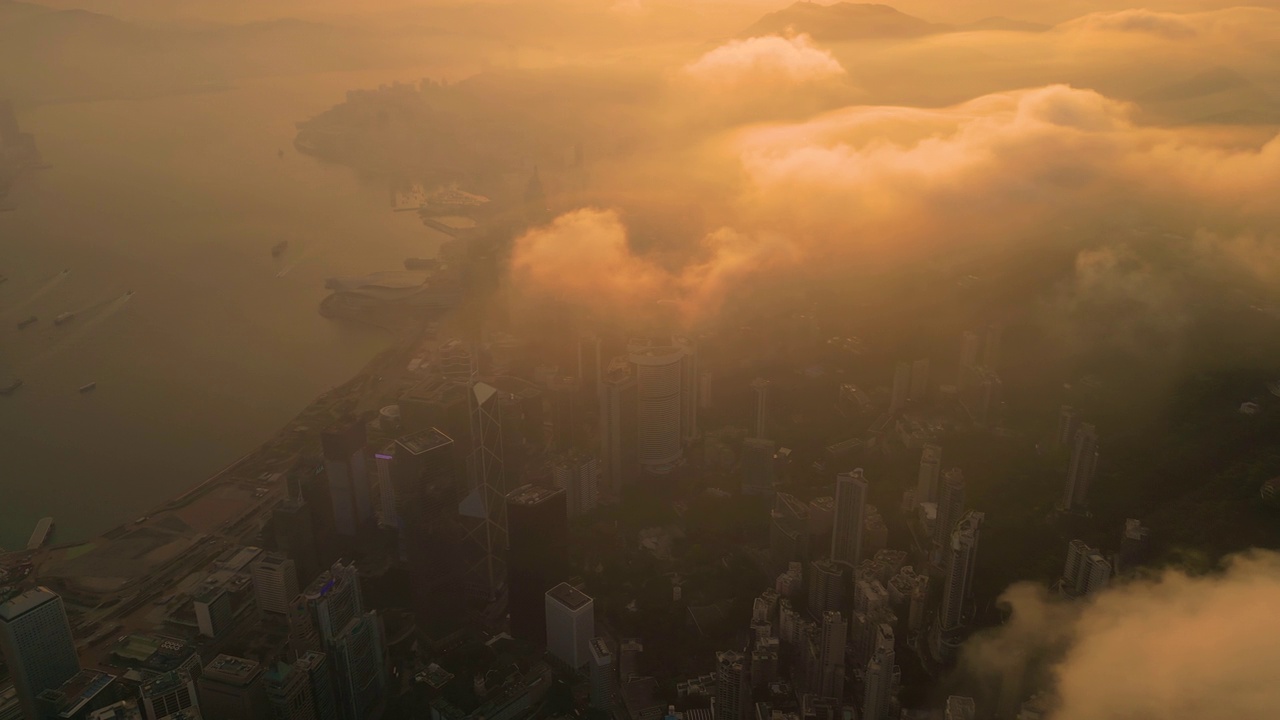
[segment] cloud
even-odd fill
[[[1173,40],[1179,40],[1194,37],[1197,33],[1195,27],[1184,17],[1176,14],[1156,12],[1143,9],[1130,9],[1117,12],[1101,13],[1092,13],[1064,24],[1064,28],[1091,31],[1152,34]]]
[[[803,34],[788,38],[774,35],[731,41],[710,51],[683,68],[683,73],[694,80],[724,88],[749,84],[795,84],[828,81],[846,76],[845,70],[829,51],[816,47],[808,36]]]
[[[1280,553],[1258,551],[1231,558],[1220,573],[1193,577],[1175,569],[1114,587],[1077,606],[1049,598],[1043,591],[1025,584],[1012,586],[1001,598],[1013,610],[1008,625],[971,639],[962,661],[977,672],[1006,676],[1009,671],[1002,659],[1049,656],[1050,689],[1054,699],[1050,720],[1123,720],[1185,716],[1209,720],[1233,720],[1273,717],[1280,704],[1280,684],[1274,682],[1275,668],[1280,666],[1280,644],[1273,642],[1280,630]]]

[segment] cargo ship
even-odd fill
[[[23,385],[23,381],[20,379],[14,379],[12,382],[0,389],[0,395],[10,396],[19,388]]]
[[[21,330],[38,321],[38,317],[33,315],[17,323],[17,328]]]
[[[76,316],[74,312],[63,312],[56,317],[54,321],[54,326],[60,325],[71,320]]]
[[[79,388],[79,393],[88,393],[96,388],[96,381],[92,381],[87,383]]]

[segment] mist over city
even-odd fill
[[[1206,0],[796,2],[759,0],[0,0],[0,720],[526,720],[1008,720],[1259,719],[1280,717],[1280,91],[1280,4]]]

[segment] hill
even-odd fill
[[[866,39],[889,39],[919,37],[954,30],[951,26],[933,23],[901,12],[887,5],[842,2],[826,5],[810,2],[797,2],[788,7],[764,16],[743,32],[744,37],[790,33],[804,33],[819,41],[842,41]]]

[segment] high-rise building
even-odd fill
[[[396,509],[396,499],[392,471],[394,462],[395,442],[385,444],[382,449],[374,453],[374,466],[377,483],[376,492],[378,503],[380,519],[380,526],[392,528],[398,532],[402,531]]]
[[[279,662],[266,671],[265,683],[273,720],[317,720],[316,710],[313,697],[310,677],[306,669],[293,664]]]
[[[944,720],[974,720],[976,716],[976,704],[973,698],[969,697],[952,695],[947,698],[944,717]]]
[[[293,559],[300,586],[306,585],[320,572],[321,568],[311,510],[305,501],[300,497],[289,497],[273,510],[271,525],[275,549]]]
[[[602,470],[602,491],[615,498],[620,497],[623,486],[633,481],[639,468],[638,427],[638,384],[634,373],[628,364],[622,362],[611,367],[602,380],[599,417],[600,427]]]
[[[1094,425],[1085,423],[1075,432],[1062,503],[1063,510],[1071,511],[1082,510],[1086,505],[1087,494],[1095,476],[1099,455],[1097,434]]]
[[[579,453],[568,453],[557,458],[552,466],[553,481],[556,487],[564,490],[568,517],[578,517],[595,509],[598,499],[598,489],[600,477],[600,462],[596,457]]]
[[[856,567],[862,560],[862,541],[867,491],[867,483],[862,469],[858,468],[851,471],[838,474],[836,480],[835,515],[832,533],[831,556],[833,560],[850,564]]]
[[[298,581],[294,563],[290,558],[278,553],[266,553],[252,565],[252,578],[256,603],[259,611],[283,618],[288,613],[290,605],[299,592]]]
[[[577,670],[587,665],[590,659],[590,642],[594,635],[594,602],[591,598],[567,583],[562,582],[545,593],[545,620],[547,635],[547,646],[550,653],[571,668]]]
[[[916,489],[916,503],[936,502],[942,455],[942,447],[932,444],[926,444],[922,449]]]
[[[930,361],[927,359],[918,359],[912,362],[909,398],[912,402],[919,402],[925,400],[928,394],[930,367]]]
[[[805,560],[808,556],[810,518],[808,506],[791,494],[778,492],[775,496],[775,504],[770,515],[770,549],[774,566],[781,572],[792,561]]]
[[[195,680],[190,672],[180,669],[164,673],[147,680],[140,687],[141,704],[146,720],[159,720],[198,705],[198,692]]]
[[[741,452],[742,479],[741,492],[746,495],[769,495],[773,493],[776,480],[776,447],[774,441],[761,438],[748,438],[743,441]]]
[[[512,396],[487,383],[474,381],[470,387],[470,406],[473,449],[468,461],[472,472],[472,491],[459,506],[460,515],[468,520],[467,549],[471,554],[465,582],[472,596],[490,601],[496,599],[505,581],[505,552],[508,546],[506,514],[507,472],[504,460],[507,456],[504,443],[511,428],[508,423],[504,434],[503,414]]]
[[[47,588],[41,587],[22,593],[11,593],[6,597],[0,594],[0,647],[14,685],[20,705],[28,718],[38,718],[37,698],[42,691],[58,688],[80,670],[75,644],[61,597]]]
[[[327,656],[321,652],[308,651],[299,654],[294,664],[294,668],[307,674],[309,681],[317,720],[339,720],[339,713],[332,673]]]
[[[823,614],[822,619],[820,667],[818,689],[819,696],[825,697],[842,698],[844,687],[846,640],[848,636],[848,624],[840,612],[828,611]]]
[[[462,565],[452,548],[455,538],[446,532],[447,523],[455,517],[462,487],[454,441],[437,428],[428,427],[398,438],[394,444],[390,476],[396,500],[395,513],[399,521],[401,553],[409,570],[411,595],[415,612],[420,619],[432,615],[457,594],[443,590],[457,584]]]
[[[891,624],[881,624],[876,627],[876,637],[873,650],[864,674],[864,687],[862,720],[888,720],[891,716],[891,710],[900,676],[900,672],[895,664],[895,655],[894,634]]]
[[[592,334],[584,334],[578,338],[577,351],[577,377],[581,386],[581,390],[584,395],[593,399],[598,397],[605,368],[602,362],[601,343],[599,336]]]
[[[565,578],[568,570],[563,558],[567,549],[566,495],[565,490],[526,485],[507,495],[507,513],[510,543],[508,562],[508,602],[511,635],[540,646],[546,644],[546,593]]]
[[[715,714],[718,720],[747,720],[751,701],[750,676],[747,657],[742,653],[734,651],[722,651],[716,653],[716,697]]]
[[[358,720],[380,716],[387,687],[386,664],[386,645],[381,624],[375,612],[364,610],[357,568],[352,564],[336,563],[330,570],[320,575],[295,601],[294,622],[308,624],[332,666],[332,675],[337,681],[336,703],[339,716],[347,720]],[[321,702],[316,694],[318,709]]]
[[[1059,416],[1056,443],[1059,447],[1067,448],[1071,446],[1072,441],[1079,426],[1079,416],[1076,410],[1070,405],[1062,405],[1060,409]]]
[[[647,472],[661,474],[666,472],[681,459],[684,438],[682,406],[685,358],[687,354],[682,348],[633,343],[629,350],[629,360],[635,367],[638,397],[638,458],[640,464]]]
[[[201,635],[212,638],[222,637],[232,626],[234,618],[230,593],[224,587],[213,587],[200,592],[193,597],[193,607],[197,622],[197,626]]]
[[[762,378],[756,378],[751,384],[756,399],[754,437],[758,439],[764,439],[769,437],[770,388],[772,383]]]
[[[130,691],[117,682],[117,676],[96,670],[82,669],[58,687],[44,690],[37,696],[37,704],[40,709],[41,717],[51,720],[82,720],[95,711],[110,705],[130,695]]]
[[[681,421],[682,439],[684,443],[689,443],[698,437],[697,413],[699,405],[698,400],[700,376],[698,369],[698,354],[696,345],[690,338],[674,337],[672,343],[682,350],[684,354],[681,360]]]
[[[912,375],[912,365],[905,361],[899,361],[896,365],[892,385],[889,412],[901,411],[905,407],[910,395]]]
[[[252,660],[220,654],[205,667],[197,681],[200,713],[203,720],[268,720],[272,717],[266,690],[264,667]]]
[[[1069,543],[1063,578],[1062,588],[1066,594],[1077,597],[1090,595],[1108,587],[1112,571],[1111,565],[1099,551],[1090,547],[1081,540],[1074,540]]]
[[[580,410],[580,390],[577,378],[570,376],[554,376],[547,384],[546,400],[550,415],[550,446],[553,451],[564,452],[573,448],[578,438],[578,428],[582,421]]]
[[[369,523],[373,516],[373,511],[366,459],[367,434],[364,422],[356,419],[348,419],[322,433],[321,440],[336,532],[341,536],[352,538]]]
[[[981,341],[977,333],[970,331],[966,331],[962,334],[959,366],[961,370],[960,375],[961,385],[964,385],[965,370],[978,366],[981,358],[979,357]]]
[[[598,637],[591,640],[590,646],[591,658],[591,685],[590,704],[593,710],[608,711],[613,707],[613,694],[612,690],[615,676],[615,659],[605,638]]]
[[[959,520],[964,511],[965,497],[965,483],[962,471],[957,468],[952,468],[945,472],[938,497],[933,536],[934,544],[939,547],[944,547],[949,541],[956,522]]]
[[[982,360],[982,365],[993,370],[999,366],[1000,362],[1003,329],[1001,325],[995,324],[990,324],[987,329],[983,351]]]
[[[824,613],[840,610],[844,599],[844,587],[846,583],[846,564],[826,559],[811,562],[810,572],[809,611],[816,618],[823,617]]]
[[[961,628],[965,623],[967,605],[971,602],[980,531],[985,516],[982,512],[969,511],[956,524],[944,557],[946,562],[940,619],[940,627],[944,632]]]

